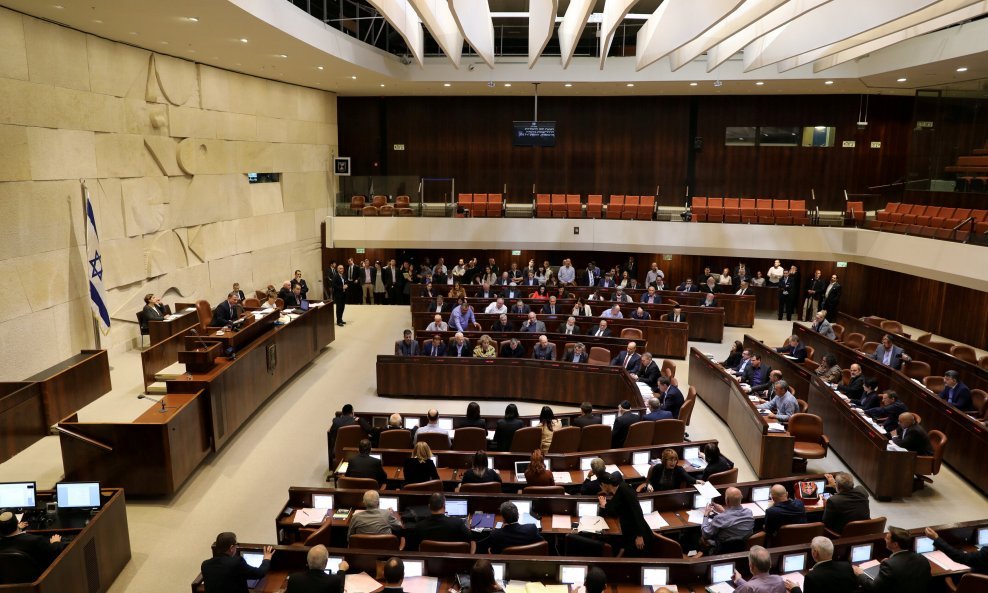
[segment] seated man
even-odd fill
[[[779,380],[773,386],[773,397],[765,403],[758,405],[757,408],[761,410],[768,410],[771,412],[765,416],[769,419],[784,423],[787,422],[792,415],[799,412],[799,405],[794,395],[790,393],[788,383],[783,380]]]
[[[287,304],[292,297],[292,293],[291,282],[287,280],[283,282],[282,286],[278,292],[278,298],[280,298]]]
[[[481,330],[481,326],[477,323],[472,306],[471,308],[465,299],[460,306],[455,308],[452,313],[449,320],[449,325],[453,330],[461,332],[473,329]]]
[[[492,289],[490,284],[486,280],[482,284],[482,288],[477,296],[484,299],[497,298],[499,293]]]
[[[369,422],[365,419],[355,417],[352,405],[348,403],[342,407],[340,415],[333,418],[328,438],[329,444],[329,448],[332,452],[335,448],[336,437],[340,428],[352,425],[359,425],[363,429],[365,434],[369,434],[372,428]],[[343,460],[336,460],[338,462]]]
[[[614,294],[611,299],[612,301],[622,303],[630,303],[634,301],[630,296],[625,293],[623,289],[619,287]]]
[[[783,593],[787,591],[782,576],[770,574],[772,563],[771,555],[764,547],[755,545],[751,547],[748,553],[749,570],[752,576],[746,581],[736,569],[732,581],[736,593]]]
[[[580,327],[576,323],[576,317],[570,316],[565,323],[559,325],[557,329],[557,333],[569,335],[576,335],[580,333]]]
[[[889,391],[883,394],[882,406],[864,411],[867,415],[877,419],[885,430],[890,432],[898,426],[898,419],[900,414],[908,411],[906,405],[900,401],[898,395],[893,391]]]
[[[863,395],[865,378],[863,376],[861,366],[853,362],[849,368],[850,380],[847,385],[841,384],[837,386],[838,391],[854,401],[860,401]]]
[[[582,403],[580,407],[581,411],[581,415],[573,418],[571,425],[581,427],[597,424],[602,424],[602,419],[601,415],[593,413],[593,407],[591,403],[587,401]]]
[[[673,322],[686,322],[686,317],[682,310],[680,304],[674,305],[672,313],[667,315],[667,320]]]
[[[387,479],[381,460],[371,456],[371,441],[368,439],[361,439],[358,444],[358,452],[355,456],[350,457],[346,472],[346,477],[351,478],[366,478],[373,479],[383,486]]]
[[[637,344],[632,341],[627,344],[626,350],[618,354],[611,362],[611,366],[619,366],[624,368],[633,375],[637,373],[640,367],[641,361],[641,356],[636,352]]]
[[[749,386],[751,391],[756,391],[755,387],[759,387],[766,389],[769,382],[772,369],[767,365],[762,364],[761,357],[759,354],[752,354],[749,364],[746,366],[744,374],[740,378],[741,382]]]
[[[538,531],[538,527],[534,524],[519,524],[519,511],[514,503],[508,501],[501,504],[500,513],[503,519],[503,527],[491,531],[487,539],[480,542],[478,553],[486,552],[499,555],[505,548],[533,544],[543,540]]]
[[[649,286],[646,293],[643,293],[641,297],[640,302],[646,304],[661,304],[662,301],[661,296],[657,292],[655,286]]]
[[[395,356],[414,356],[419,354],[419,344],[417,340],[413,339],[411,330],[406,329],[403,333],[403,339],[395,342]]]
[[[780,348],[777,348],[776,351],[794,359],[795,359],[795,362],[804,362],[807,356],[807,350],[801,343],[797,335],[792,335],[787,341],[786,345]]]
[[[519,298],[516,302],[511,308],[510,313],[515,314],[521,314],[528,315],[531,311],[530,307],[527,305]]]
[[[635,311],[631,313],[630,318],[637,320],[650,320],[652,316],[639,305]]]
[[[401,415],[397,413],[392,413],[389,417],[386,425],[382,426],[373,427],[370,435],[372,446],[376,447],[379,443],[381,434],[390,430],[404,430],[403,421]],[[427,341],[426,345],[427,347],[432,343]]]
[[[814,331],[832,340],[836,340],[836,335],[830,322],[826,319],[827,311],[825,310],[819,310],[814,317],[814,321],[810,328]]]
[[[658,391],[658,382],[661,372],[658,366],[653,359],[651,353],[647,352],[642,354],[639,369],[636,373],[631,374],[633,380],[644,383],[650,387],[653,393]]]
[[[870,518],[870,511],[869,494],[863,486],[855,484],[853,477],[848,473],[839,471],[836,475],[824,474],[827,482],[825,490],[832,493],[825,506],[822,521],[827,529],[840,534],[847,523],[860,520],[866,520]]]
[[[926,536],[934,540],[933,542],[934,548],[941,551],[954,561],[969,566],[972,572],[982,574],[988,574],[988,546],[983,546],[978,550],[967,552],[956,548],[952,546],[939,536],[938,532],[927,526],[924,531]]]
[[[37,569],[36,578],[42,574],[56,558],[63,548],[61,541],[61,536],[56,534],[46,537],[27,533],[21,530],[27,527],[27,523],[18,523],[16,516],[11,512],[3,512],[0,516],[0,551],[7,552],[20,552],[32,559]]]
[[[807,519],[805,507],[802,501],[789,498],[787,489],[779,484],[774,484],[770,490],[772,505],[765,512],[765,522],[764,529],[770,540],[776,536],[780,528],[786,525],[801,524],[807,523]]]
[[[746,281],[741,281],[738,290],[736,290],[734,294],[738,296],[744,296],[750,294],[749,287],[749,283]]]
[[[237,320],[238,316],[239,302],[239,298],[235,292],[230,292],[226,300],[219,304],[214,310],[212,319],[210,323],[210,327],[225,327]]]
[[[679,292],[699,292],[698,286],[694,285],[692,278],[688,278],[678,286],[676,290]]]
[[[557,305],[557,297],[553,295],[549,297],[548,303],[543,306],[541,311],[543,315],[555,315],[561,313],[562,309],[561,307]]]
[[[442,337],[438,334],[434,334],[431,340],[424,345],[422,353],[425,356],[433,356],[431,357],[445,356],[446,352],[446,345],[442,343]]]
[[[509,332],[514,331],[514,327],[513,323],[509,320],[506,314],[501,314],[496,322],[492,325],[491,330],[493,332]]]
[[[571,351],[565,353],[562,360],[565,362],[578,363],[584,363],[588,362],[588,354],[583,343],[576,343]]]
[[[517,338],[512,337],[508,342],[501,347],[499,354],[500,358],[525,358],[525,347],[521,344]]]
[[[379,493],[374,490],[367,490],[363,496],[364,512],[354,513],[350,519],[347,534],[348,541],[351,536],[363,534],[371,535],[384,534],[400,534],[402,527],[401,522],[395,517],[389,509],[380,509]]]
[[[426,433],[436,433],[444,435],[447,440],[447,449],[449,442],[449,431],[446,429],[441,427],[438,422],[439,418],[438,409],[432,408],[427,413],[427,424],[416,429],[413,438],[413,444],[417,443],[419,436]]]
[[[704,301],[699,305],[702,307],[718,307],[716,299],[713,293],[706,293]]]
[[[345,571],[348,566],[345,561],[341,562],[339,570],[331,575],[326,568],[328,560],[328,551],[325,545],[320,544],[310,548],[306,556],[306,565],[308,570],[304,572],[294,573],[288,576],[288,583],[284,593],[304,593],[314,591],[320,591],[338,593],[344,591]]]
[[[274,551],[272,546],[264,546],[263,551],[263,559],[259,567],[251,567],[238,552],[237,539],[235,534],[231,532],[223,532],[218,535],[212,546],[212,557],[201,564],[201,570],[206,593],[224,593],[234,591],[245,591],[247,587],[247,581],[260,579],[265,576],[270,568],[271,561]]]
[[[707,549],[714,554],[743,550],[746,539],[753,533],[754,519],[751,511],[741,505],[742,495],[740,490],[734,487],[729,487],[724,494],[725,505],[709,503],[704,510],[701,528],[701,546]]]
[[[611,335],[611,330],[607,328],[608,322],[602,318],[597,326],[593,326],[588,330],[587,335],[599,337],[607,337]]]
[[[831,540],[823,536],[813,537],[811,544],[811,553],[814,563],[812,568],[806,573],[803,586],[810,592],[845,591],[855,591],[857,587],[857,579],[849,562],[845,560],[833,560],[834,546]],[[793,593],[803,593],[803,588],[786,579],[786,588]]]
[[[974,411],[970,389],[960,380],[960,376],[958,372],[953,370],[949,370],[944,373],[944,388],[939,395],[941,399],[963,411]]]
[[[493,302],[488,305],[485,310],[485,313],[490,314],[506,314],[508,311],[508,307],[504,304],[504,299],[499,297]]]
[[[457,332],[447,346],[446,351],[446,356],[463,357],[472,357],[473,350],[469,341],[464,336],[462,332]]]
[[[916,417],[912,413],[906,412],[899,415],[898,420],[899,429],[891,431],[892,442],[908,451],[916,452],[918,455],[929,456],[933,456],[933,448],[926,430],[916,422]]]
[[[435,301],[430,303],[427,308],[427,312],[436,313],[444,313],[448,310],[442,294],[437,295]]]
[[[447,323],[443,321],[441,315],[437,314],[433,317],[433,322],[427,326],[426,331],[431,333],[434,332],[443,332],[448,331],[449,327]]]
[[[301,285],[297,284],[292,287],[292,288],[287,298],[284,299],[284,308],[293,308],[300,307],[302,303]]]
[[[662,409],[670,413],[673,418],[678,418],[682,406],[685,402],[685,397],[679,388],[672,384],[672,380],[669,377],[663,376],[657,380],[658,391],[662,394]]]
[[[471,542],[470,532],[464,520],[460,518],[446,516],[445,497],[441,492],[433,492],[429,499],[430,517],[416,522],[410,531],[406,530],[406,537],[408,541],[408,549],[417,550],[422,541],[461,542]]]
[[[620,305],[616,304],[601,313],[600,317],[604,319],[621,319],[624,317],[621,311]]]
[[[546,360],[550,361],[555,360],[555,345],[548,342],[547,336],[541,335],[537,344],[534,346],[532,358],[538,360]]]
[[[545,323],[539,320],[538,320],[535,312],[529,311],[527,320],[523,322],[520,331],[532,333],[546,333]]]
[[[874,353],[868,356],[871,358],[878,361],[887,366],[897,370],[901,368],[903,362],[908,362],[912,360],[901,348],[892,344],[890,336],[887,334],[882,337],[881,342]]]
[[[890,526],[885,535],[885,546],[891,554],[887,559],[881,562],[878,575],[873,578],[857,565],[852,566],[862,591],[869,592],[883,592],[887,591],[912,592],[931,591],[931,563],[928,559],[911,550],[913,539],[909,532],[901,528]]]
[[[661,402],[659,398],[653,397],[648,400],[647,404],[648,412],[642,418],[643,420],[650,421],[669,419],[673,418],[670,412],[661,409]]]

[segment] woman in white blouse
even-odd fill
[[[718,284],[722,286],[732,286],[732,277],[729,268],[724,268],[718,279]]]

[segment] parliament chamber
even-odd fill
[[[756,577],[756,555],[768,549],[767,572],[801,583],[823,560],[813,538],[829,537],[834,561],[890,567],[900,539],[930,564],[926,591],[988,591],[988,488],[988,130],[982,116],[988,97],[988,8],[982,2],[720,2],[706,6],[669,0],[597,0],[543,3],[394,0],[178,0],[162,3],[0,0],[0,199],[0,262],[8,278],[0,331],[0,593],[151,593],[216,589],[213,564],[264,566],[242,583],[254,592],[295,593],[313,550],[328,549],[327,568],[346,573],[347,593],[462,591],[479,560],[488,560],[506,593],[586,592],[726,591],[735,577]],[[492,541],[515,512],[540,541],[495,551]],[[466,525],[463,541],[433,541],[418,534],[441,502],[442,521]],[[711,526],[744,514],[744,534],[719,541]],[[395,528],[387,534],[350,534],[371,515]],[[385,582],[394,557],[405,567],[405,584]],[[781,528],[778,517],[792,507],[806,511]],[[604,590],[590,587],[595,568],[607,575]],[[374,479],[354,468],[380,460]]]

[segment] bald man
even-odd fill
[[[714,554],[742,550],[746,539],[753,533],[754,519],[751,511],[741,506],[742,495],[739,489],[732,487],[727,489],[724,495],[725,506],[710,502],[705,508],[703,521],[701,527],[701,545]]]
[[[916,416],[908,411],[900,414],[898,418],[899,428],[892,431],[892,441],[897,445],[909,451],[915,452],[920,455],[928,456],[933,455],[932,446],[928,435],[925,429],[916,422]]]
[[[807,520],[805,507],[801,501],[789,498],[787,489],[779,484],[771,486],[770,493],[773,504],[765,513],[765,531],[769,538],[774,537],[782,526],[794,524],[805,524]]]

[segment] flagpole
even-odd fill
[[[95,350],[101,350],[101,333],[96,316],[90,311],[92,325],[95,345]],[[87,218],[88,196],[88,190],[85,179],[80,179],[80,181],[82,192],[82,211],[85,223]],[[85,244],[87,254],[89,245],[88,237],[89,233],[85,232],[86,239]],[[86,293],[88,293],[88,280]]]

